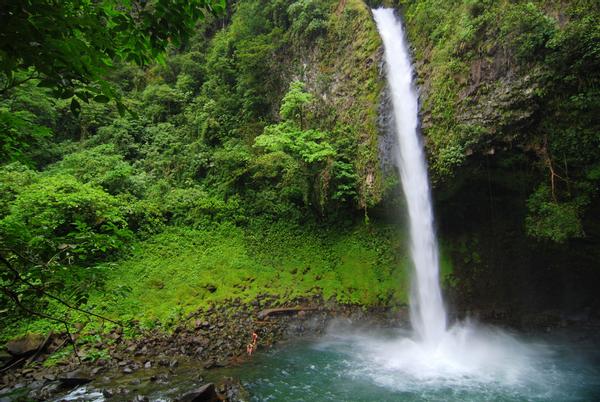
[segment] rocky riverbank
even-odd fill
[[[261,295],[249,305],[235,300],[190,314],[170,332],[162,330],[142,330],[134,324],[133,328],[115,328],[109,331],[99,332],[81,330],[79,334],[75,335],[78,355],[88,357],[80,362],[74,353],[53,365],[43,363],[64,344],[65,333],[44,338],[44,352],[35,351],[22,365],[6,370],[0,378],[0,400],[45,400],[92,381],[104,384],[105,397],[119,395],[127,400],[140,396],[142,401],[145,395],[136,393],[161,384],[171,384],[181,369],[188,372],[190,367],[194,367],[198,387],[210,369],[243,363],[252,357],[247,355],[247,346],[252,340],[252,333],[257,334],[257,349],[268,348],[282,340],[322,334],[334,319],[383,327],[396,326],[407,321],[407,310],[393,311],[387,308],[367,308],[355,305],[342,305],[317,299],[298,299],[281,306],[275,298],[268,295]],[[229,400],[239,393],[233,380],[216,379],[222,400]],[[176,388],[170,399],[179,399],[193,390]]]

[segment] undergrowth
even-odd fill
[[[83,308],[127,324],[138,323],[141,328],[168,330],[182,323],[190,313],[205,309],[212,305],[228,304],[236,300],[242,305],[249,304],[262,295],[274,296],[277,305],[302,297],[321,296],[325,301],[366,306],[401,306],[408,302],[410,260],[406,251],[405,238],[394,224],[350,225],[346,227],[323,226],[312,224],[301,226],[285,223],[268,223],[260,222],[244,228],[222,224],[203,229],[172,227],[134,246],[131,255],[112,264],[98,267],[103,273],[105,281],[92,292]],[[62,331],[63,327],[46,320],[21,320],[8,325],[1,335],[5,339],[29,332],[46,333],[51,330]],[[86,330],[106,331],[112,326],[75,311],[69,311],[59,304],[48,303],[47,314],[66,318],[73,322],[87,323]],[[449,263],[442,257],[442,272],[449,272]]]

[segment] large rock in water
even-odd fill
[[[81,368],[67,373],[59,377],[58,379],[62,388],[71,388],[82,385],[86,384],[92,381],[92,379],[89,373],[85,372]]]
[[[217,402],[221,400],[217,394],[213,383],[208,383],[193,391],[185,395],[177,400],[180,402]]]
[[[27,355],[33,353],[41,347],[45,341],[45,337],[39,334],[28,334],[23,337],[15,339],[10,341],[6,343],[6,348],[9,353],[14,356],[20,356]]]

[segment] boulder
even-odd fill
[[[241,384],[240,382],[230,377],[224,377],[217,387],[217,391],[221,398],[224,400],[232,402],[238,402],[250,400],[250,396]]]
[[[13,356],[7,352],[3,350],[0,350],[0,367],[7,363],[13,359]]]
[[[58,377],[58,381],[59,381],[62,388],[71,388],[82,385],[86,384],[92,381],[88,373],[78,369],[67,373],[63,375]]]
[[[13,356],[23,356],[28,355],[33,353],[43,346],[46,338],[39,334],[28,334],[20,338],[14,339],[6,343],[6,350]]]
[[[221,400],[217,394],[213,383],[208,383],[186,394],[177,401],[182,402],[217,402]]]

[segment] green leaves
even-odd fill
[[[302,129],[303,126],[303,121],[305,112],[304,110],[309,103],[313,101],[313,96],[309,93],[305,91],[305,84],[299,81],[295,81],[290,84],[289,90],[283,98],[280,110],[280,114],[284,119],[291,120],[299,124]]]
[[[568,238],[581,237],[584,235],[581,219],[580,219],[585,201],[582,206],[582,200],[576,200],[561,202],[552,199],[550,195],[550,189],[545,185],[541,185],[529,198],[527,202],[529,213],[525,221],[527,234],[536,238],[550,240],[560,243],[565,242]]]
[[[70,105],[70,109],[72,113],[76,116],[80,116],[79,115],[81,111],[81,106],[78,101],[74,98],[72,98]]]
[[[264,133],[255,139],[255,146],[264,148],[272,152],[281,151],[288,153],[293,156],[300,159],[308,164],[325,161],[328,157],[332,157],[336,155],[335,151],[329,143],[325,141],[327,134],[317,130],[299,130],[294,124],[287,122],[275,125],[266,127]]]
[[[539,58],[546,53],[546,46],[548,42],[557,32],[557,23],[532,2],[520,4],[516,4],[509,7],[502,19],[500,30],[501,37],[510,44],[519,59],[527,61]]]
[[[35,115],[27,111],[22,111],[12,112],[10,109],[0,106],[0,162],[6,162],[19,161],[27,163],[31,163],[27,154],[31,148],[37,146],[51,136],[52,131],[47,127],[37,124]]]
[[[109,98],[108,96],[104,95],[98,95],[93,98],[94,100],[95,101],[99,103],[108,103],[110,99]]]
[[[323,2],[315,0],[299,0],[291,3],[287,10],[288,15],[292,23],[290,30],[291,35],[297,40],[304,39],[310,42],[326,32],[327,26],[327,11],[326,6]]]
[[[69,154],[61,161],[49,167],[48,171],[57,174],[70,174],[82,182],[102,187],[107,192],[114,195],[122,193],[141,191],[135,183],[136,175],[137,171],[128,163],[124,161],[122,156],[117,153],[114,144],[106,144],[92,148]]]
[[[263,133],[255,138],[254,146],[269,152],[255,161],[253,168],[255,179],[278,178],[280,190],[290,196],[294,196],[300,191],[305,204],[317,204],[322,214],[329,198],[340,202],[352,202],[357,194],[356,187],[358,178],[354,166],[347,161],[347,153],[352,151],[351,146],[343,138],[344,132],[337,133],[339,142],[334,146],[331,141],[333,137],[331,133],[315,129],[304,129],[303,125],[308,124],[308,110],[314,97],[304,90],[304,83],[294,80],[282,101],[282,105],[280,110],[283,122],[265,127]]]
[[[120,251],[131,234],[127,229],[127,223],[118,200],[100,189],[89,184],[83,184],[71,176],[65,175],[44,176],[20,191],[11,206],[8,214],[0,220],[0,235],[7,246],[15,250],[21,250],[23,254],[36,256],[41,261],[45,262],[51,259],[67,264],[73,263],[75,258],[79,264],[84,263],[88,264],[112,252]]]
[[[225,0],[157,0],[153,2],[137,3],[109,0],[98,2],[34,0],[25,2],[3,2],[2,7],[2,23],[0,27],[0,80],[3,86],[0,90],[1,94],[21,83],[15,77],[21,72],[27,72],[41,79],[40,86],[53,89],[56,96],[65,99],[73,97],[76,88],[95,93],[99,83],[100,92],[93,99],[103,103],[116,98],[115,92],[104,79],[114,59],[132,61],[139,65],[145,65],[159,56],[171,42],[178,46],[190,36],[197,21],[207,12],[220,13],[225,10]],[[74,114],[78,114],[80,109],[74,101],[71,108]]]

